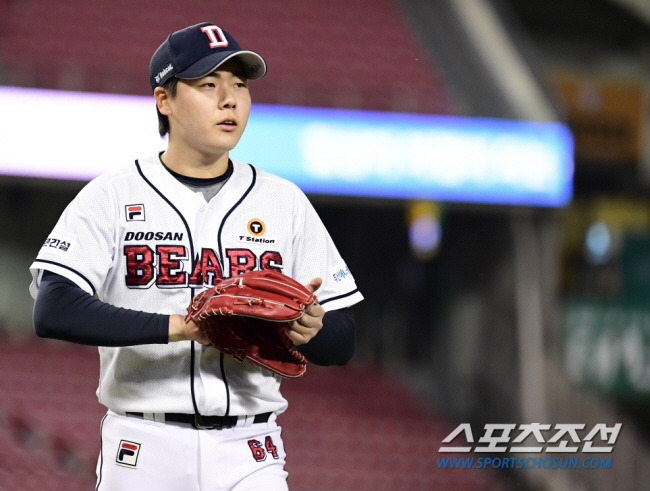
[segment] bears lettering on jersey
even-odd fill
[[[211,286],[215,284],[217,280],[222,278],[222,273],[218,257],[214,250],[207,248],[201,250],[200,259],[195,261],[193,270],[189,280],[189,285],[194,286],[209,285]]]
[[[220,264],[217,253],[213,249],[203,248],[194,260],[191,273],[184,270],[184,262],[189,258],[186,246],[181,244],[171,245],[165,245],[156,245],[155,249],[148,245],[130,245],[124,246],[124,254],[126,258],[126,270],[125,281],[127,288],[149,288],[155,283],[158,288],[169,288],[213,286],[217,280],[223,278]],[[283,262],[281,254],[276,251],[265,251],[259,257],[249,249],[241,248],[225,249],[229,277],[236,276],[244,272],[260,269],[275,269],[281,272]]]

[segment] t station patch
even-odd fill
[[[254,236],[260,236],[265,234],[266,228],[264,223],[261,219],[253,218],[248,222],[247,227],[249,233]]]
[[[139,443],[123,440],[121,440],[119,445],[118,450],[116,457],[116,463],[124,466],[131,467],[135,468],[137,465],[137,461],[141,444]]]

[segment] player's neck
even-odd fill
[[[188,150],[180,151],[175,147],[170,145],[165,152],[162,153],[161,159],[166,166],[177,173],[188,177],[207,178],[217,177],[223,175],[228,169],[229,154],[226,152],[216,155],[204,155],[198,152],[186,151]]]

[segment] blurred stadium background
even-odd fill
[[[560,208],[436,202],[418,203],[395,199],[311,196],[367,299],[354,309],[358,322],[358,352],[350,366],[330,369],[311,367],[303,379],[284,383],[290,409],[281,417],[288,453],[291,490],[498,489],[604,490],[645,489],[650,481],[650,235],[648,93],[650,77],[650,4],[645,0],[414,0],[158,1],[0,0],[0,85],[117,94],[148,95],[148,60],[166,33],[206,19],[227,27],[241,42],[266,56],[269,75],[253,87],[253,102],[277,104],[568,123],[575,141],[575,176],[572,203]],[[99,367],[95,349],[32,338],[28,267],[51,227],[84,182],[0,175],[0,490],[92,489],[102,410],[94,396]],[[478,436],[485,423],[607,423],[624,423],[607,469],[440,469],[435,465],[442,439],[462,422],[470,422]],[[409,240],[409,223],[417,209],[429,210],[440,222],[441,238],[429,251],[418,251]],[[39,135],[57,124],[58,114],[34,113],[33,145],[23,151],[48,156],[47,148],[38,148]],[[13,118],[0,107],[0,119]],[[105,134],[107,144],[120,144]],[[4,133],[1,142],[16,136]]]

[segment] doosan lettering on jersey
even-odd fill
[[[147,232],[140,231],[136,232],[130,231],[126,233],[124,240],[125,242],[132,241],[143,241],[141,240],[150,241],[155,240],[159,241],[163,240],[168,241],[182,241],[184,233],[183,232],[159,231],[154,232],[152,231],[145,231]]]

